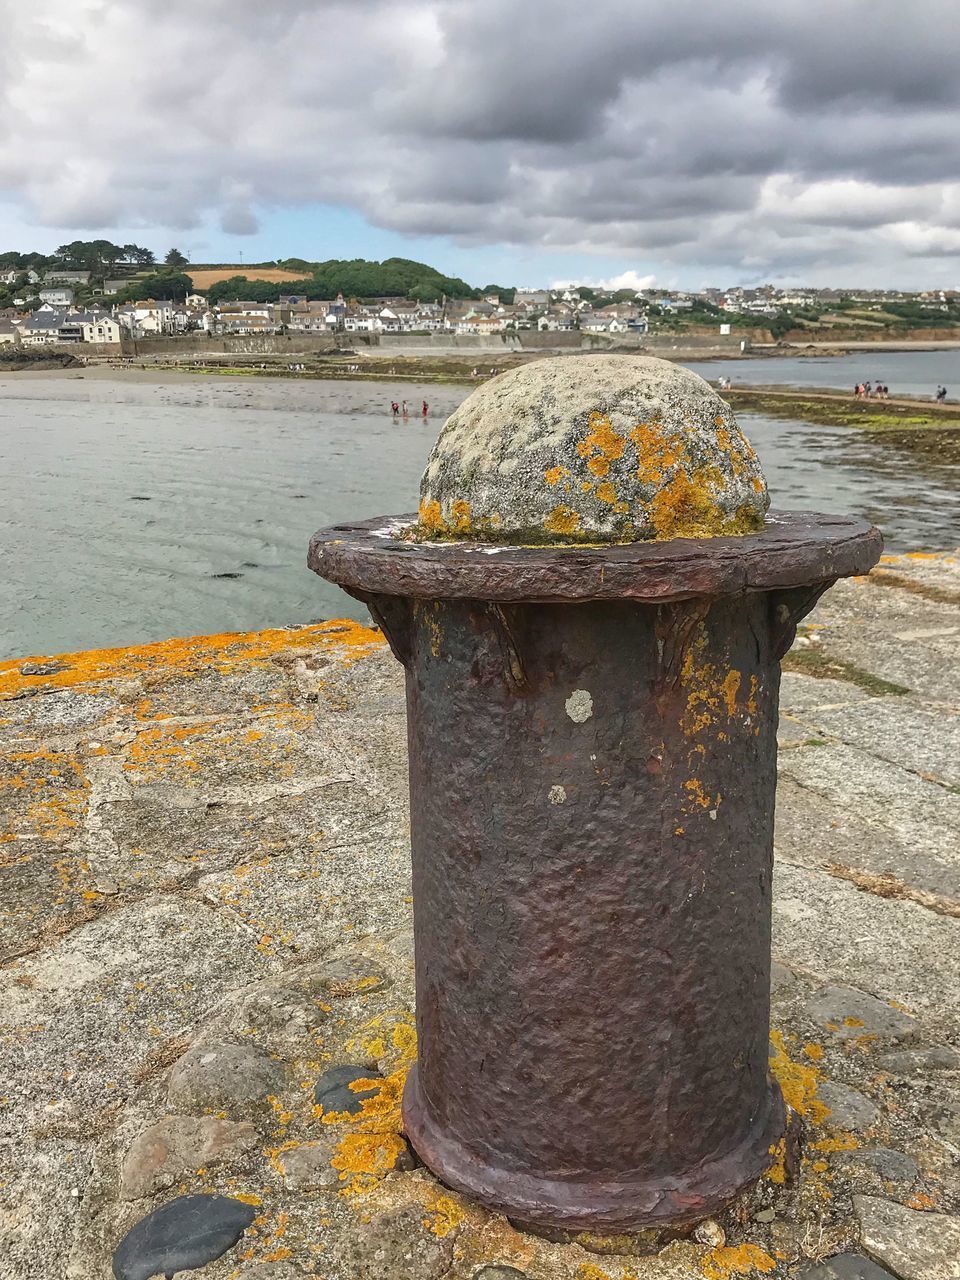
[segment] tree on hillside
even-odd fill
[[[89,270],[92,274],[102,277],[107,268],[124,259],[125,249],[103,238],[91,241],[76,241],[60,246],[53,256],[54,261],[65,268]]]
[[[153,265],[156,259],[154,253],[150,250],[134,244],[127,244],[123,246],[123,259],[129,263],[144,266]]]
[[[169,266],[178,267],[183,267],[188,265],[188,259],[179,249],[171,248],[165,256],[164,263]]]

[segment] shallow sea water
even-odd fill
[[[119,372],[112,376],[0,377],[0,655],[12,656],[137,643],[180,635],[252,629],[340,616],[366,618],[364,607],[307,570],[304,558],[312,532],[340,521],[415,510],[420,473],[440,426],[469,388],[369,383],[193,377],[153,384]],[[865,437],[857,431],[740,414],[739,418],[762,458],[775,506],[858,514],[880,525],[891,550],[945,549],[960,544],[960,468]],[[412,408],[427,398],[431,417],[392,420],[389,399],[406,397]]]

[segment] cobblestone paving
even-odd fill
[[[205,1280],[365,1280],[718,1280],[751,1275],[945,1280],[960,1277],[960,588],[960,555],[887,557],[869,578],[838,584],[802,628],[783,682],[771,1064],[797,1117],[794,1134],[766,1177],[723,1216],[672,1242],[642,1238],[542,1240],[468,1204],[419,1168],[399,1128],[399,1091],[415,1051],[402,676],[377,632],[349,623],[0,663],[0,948],[0,1274],[106,1280],[120,1240],[136,1228],[115,1261],[121,1280],[190,1267]]]

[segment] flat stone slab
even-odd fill
[[[960,1280],[960,1217],[932,1212],[921,1212],[884,1200],[866,1197],[855,1197],[854,1208],[860,1222],[863,1247],[868,1254],[903,1280]]]
[[[396,1101],[415,1050],[403,677],[379,633],[350,623],[0,663],[0,854],[6,891],[0,904],[0,1224],[4,1279],[108,1280],[119,1243],[153,1212],[186,1197],[225,1197],[251,1223],[194,1274],[208,1280],[299,1280],[303,1275],[421,1280],[721,1280],[758,1275],[881,1279],[866,1263],[901,1278],[953,1275],[930,1248],[960,1214],[960,1005],[956,977],[960,919],[948,892],[953,784],[929,743],[952,742],[958,657],[925,632],[945,626],[949,606],[892,583],[838,586],[809,619],[817,640],[799,647],[853,663],[845,678],[788,671],[782,706],[798,729],[783,751],[774,912],[773,1065],[806,1133],[788,1176],[763,1179],[741,1208],[683,1240],[543,1239],[474,1207],[418,1168],[402,1134]],[[905,570],[924,590],[956,589],[933,557]],[[870,677],[898,679],[912,691],[898,696],[870,692]],[[237,1069],[219,1074],[204,1057],[215,1050]]]

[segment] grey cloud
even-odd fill
[[[734,272],[912,274],[927,260],[931,279],[960,248],[960,43],[952,0],[786,0],[704,5],[701,0],[609,0],[586,7],[578,0],[410,0],[401,7],[390,0],[206,0],[48,0],[42,8],[14,5],[0,52],[0,200],[13,201],[37,225],[85,229],[136,226],[181,229],[217,222],[232,235],[252,234],[264,209],[290,204],[351,204],[377,225],[410,234],[448,236],[465,245],[501,243],[620,256],[628,263],[660,263],[664,276],[709,267]]]

